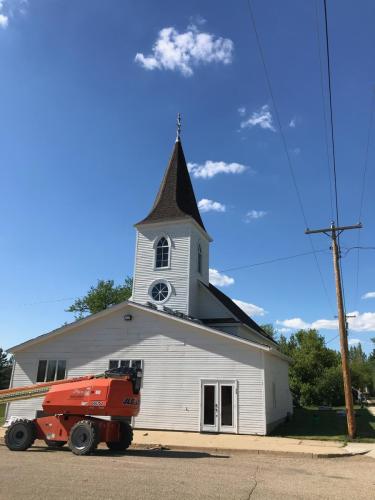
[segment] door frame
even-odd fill
[[[238,380],[225,378],[221,379],[211,379],[205,378],[200,380],[200,403],[199,428],[200,432],[225,433],[231,433],[238,434]],[[233,417],[233,425],[229,427],[221,425],[221,392],[220,388],[224,385],[229,385],[233,387],[233,399],[232,403]],[[215,422],[213,426],[204,425],[203,421],[204,415],[204,391],[203,389],[205,385],[215,385],[215,403],[216,407]]]

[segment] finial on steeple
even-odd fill
[[[181,117],[180,113],[178,113],[177,118],[177,129],[176,142],[180,142],[181,128]]]

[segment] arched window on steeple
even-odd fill
[[[170,248],[168,240],[163,236],[159,239],[159,240],[156,247],[156,254],[155,267],[158,268],[162,268],[169,267]]]
[[[198,244],[198,273],[201,274],[202,274],[202,249],[200,244]]]

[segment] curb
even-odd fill
[[[155,443],[139,443],[133,442],[131,446],[130,450],[148,450],[151,452],[161,452],[178,450],[211,452],[228,453],[236,453],[258,455],[268,455],[289,458],[302,457],[300,458],[322,459],[341,458],[357,456],[362,456],[368,454],[370,450],[342,453],[318,453],[302,451],[290,451],[258,449],[246,449],[228,448],[196,446],[174,445]],[[5,446],[4,439],[5,429],[0,427],[0,444]]]
[[[369,451],[361,452],[333,453],[316,453],[303,451],[289,451],[275,450],[253,449],[218,448],[210,447],[199,447],[170,445],[166,444],[162,445],[158,444],[144,444],[132,443],[132,449],[140,449],[154,451],[161,451],[160,452],[172,450],[184,450],[227,453],[238,453],[260,455],[270,455],[288,458],[292,458],[296,457],[316,459],[325,459],[346,457],[350,457],[358,455],[366,455]]]

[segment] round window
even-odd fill
[[[161,302],[167,299],[169,294],[169,289],[167,284],[163,282],[159,282],[153,286],[151,292],[152,298],[157,302]]]

